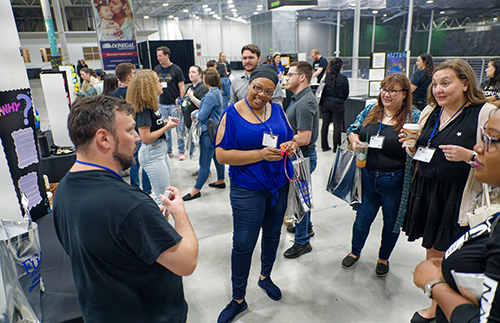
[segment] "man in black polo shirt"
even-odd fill
[[[287,89],[293,92],[292,100],[287,112],[287,116],[291,127],[294,133],[294,141],[296,141],[305,157],[309,157],[310,161],[310,169],[311,173],[315,170],[317,163],[316,143],[319,132],[319,111],[315,97],[309,85],[313,74],[313,70],[311,65],[304,61],[300,61],[291,63],[287,76]],[[295,233],[294,245],[284,252],[285,258],[296,258],[311,251],[310,238],[315,235],[310,220],[310,212],[306,213],[301,222],[295,225],[287,228],[288,232]]]
[[[170,61],[170,50],[167,46],[162,46],[157,49],[157,59],[159,63],[154,69],[158,76],[163,88],[163,94],[160,95],[160,111],[164,118],[168,118],[170,116],[179,117],[180,110],[177,110],[177,104],[176,99],[184,97],[185,90],[183,73],[180,67]],[[180,137],[179,129],[176,127],[177,131],[179,158],[181,161],[186,159],[185,152],[184,142]],[[172,138],[171,131],[169,128],[166,133],[169,158],[172,157]]]
[[[317,49],[313,49],[310,53],[311,57],[314,61],[313,66],[315,72],[313,73],[312,78],[313,80],[316,76],[317,78],[317,83],[319,83],[320,82],[327,67],[328,63],[328,62],[325,58],[320,55],[318,50]]]

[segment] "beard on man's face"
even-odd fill
[[[119,153],[115,151],[113,154],[114,159],[119,162],[120,166],[121,166],[121,170],[124,170],[129,168],[135,165],[135,160],[133,156],[127,156],[123,154]]]

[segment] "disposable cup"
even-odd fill
[[[366,166],[367,155],[368,151],[368,143],[364,142],[362,142],[356,146],[356,166],[362,168]]]
[[[403,127],[404,137],[403,146],[406,147],[415,147],[419,129],[419,125],[418,124],[406,123]]]

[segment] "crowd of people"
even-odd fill
[[[88,67],[81,67],[82,86],[81,97],[73,104],[68,121],[68,129],[77,151],[77,161],[60,185],[54,201],[54,217],[58,237],[71,259],[84,320],[106,323],[121,318],[125,321],[186,322],[187,305],[184,299],[181,276],[190,275],[196,267],[198,244],[183,203],[201,197],[202,188],[208,180],[213,160],[218,180],[208,184],[211,188],[226,189],[225,165],[229,166],[229,196],[233,221],[231,268],[232,299],[220,313],[217,323],[230,323],[249,307],[245,299],[254,249],[261,234],[261,265],[258,286],[274,301],[282,299],[281,289],[271,279],[287,207],[294,159],[307,157],[311,174],[317,166],[316,142],[321,135],[321,150],[329,152],[328,125],[334,123],[333,150],[341,146],[341,132],[346,100],[349,95],[349,82],[341,72],[343,63],[339,57],[328,61],[315,50],[311,51],[312,64],[305,61],[292,62],[285,70],[278,51],[271,56],[269,64],[259,65],[262,53],[257,45],[247,44],[241,50],[244,73],[229,80],[231,70],[223,52],[204,69],[196,65],[189,67],[189,85],[186,90],[182,69],[170,60],[171,50],[164,46],[157,48],[157,67],[135,72],[135,66],[128,63],[117,65],[114,75],[95,76]],[[491,214],[477,227],[470,228],[467,213],[475,209],[482,194],[480,181],[499,187],[500,113],[497,109],[500,72],[499,60],[492,60],[486,69],[489,80],[479,85],[472,67],[462,59],[450,59],[434,67],[431,55],[424,53],[417,58],[417,70],[411,81],[402,73],[388,74],[382,82],[376,103],[366,107],[347,130],[348,146],[355,151],[368,142],[366,165],[361,167],[362,203],[357,204],[350,251],[340,263],[343,268],[350,269],[359,261],[373,221],[382,209],[383,225],[375,275],[383,278],[390,273],[389,259],[402,230],[410,242],[420,240],[426,251],[426,259],[415,270],[413,282],[433,299],[429,308],[415,312],[409,322],[479,322],[480,314],[488,323],[500,320],[500,298],[497,294],[500,243],[496,226],[498,214]],[[199,169],[192,175],[197,176],[193,189],[183,196],[171,183],[172,128],[177,132],[179,162],[199,146]],[[314,234],[310,210],[300,222],[286,229],[296,235],[293,244],[282,255],[287,258],[296,258],[312,251],[310,239]],[[485,294],[480,299],[465,294],[458,286],[454,272],[484,274]],[[403,147],[405,123],[419,126],[415,147]],[[310,85],[314,78],[325,83],[321,96],[315,97]],[[292,94],[290,105],[284,108],[281,81]],[[131,168],[130,187],[122,180],[119,171]],[[187,140],[183,133],[191,133],[198,128],[198,143]],[[101,95],[94,89],[100,81],[102,85]],[[174,217],[175,228],[164,219]],[[120,192],[111,199],[106,192]]]

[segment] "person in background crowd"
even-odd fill
[[[71,107],[67,122],[70,137],[76,148],[76,162],[61,181],[55,194],[53,212],[55,231],[60,242],[71,261],[72,272],[84,321],[98,323],[121,322],[143,322],[184,323],[187,319],[188,306],[184,297],[182,277],[192,274],[197,265],[198,243],[177,188],[169,187],[172,192],[170,197],[159,195],[163,205],[159,208],[149,196],[140,190],[129,185],[118,175],[118,171],[130,167],[134,162],[133,153],[139,138],[134,129],[134,107],[123,100],[109,96],[99,95],[78,99]],[[168,223],[168,214],[175,220],[175,228]]]
[[[134,31],[134,26],[132,10],[128,1],[129,0],[109,0],[109,5],[113,14],[112,18],[120,27],[120,29],[123,33],[123,37],[127,40],[134,40],[136,39]]]
[[[481,87],[485,94],[486,98],[492,102],[495,106],[500,107],[500,61],[497,57],[489,62],[486,70],[486,74],[489,79],[482,82]]]
[[[327,151],[331,149],[329,146],[328,139],[329,126],[332,121],[334,126],[333,141],[333,152],[337,152],[337,147],[341,145],[342,128],[344,119],[345,107],[344,103],[349,95],[349,83],[347,78],[340,72],[342,68],[343,62],[341,58],[332,58],[326,69],[325,85],[320,102],[320,107],[322,119],[321,140],[322,151]]]
[[[273,54],[272,61],[272,66],[276,68],[279,80],[281,85],[282,81],[285,72],[285,68],[284,67],[281,63],[281,56],[280,52],[276,52]]]
[[[99,70],[96,74],[97,74],[98,83],[97,83],[93,86],[95,90],[97,95],[99,95],[103,93],[104,80],[106,75],[106,74],[103,70]]]
[[[285,171],[286,166],[288,174],[293,174],[293,167],[289,159],[285,167],[282,158],[282,152],[290,155],[292,151],[298,149],[297,143],[293,141],[293,132],[281,107],[273,103],[268,103],[274,92],[278,82],[278,78],[275,69],[267,64],[252,69],[247,88],[248,95],[237,102],[228,106],[223,113],[215,138],[216,154],[218,161],[222,164],[229,164],[231,181],[230,190],[230,198],[233,216],[233,244],[231,262],[232,301],[220,312],[217,322],[222,323],[232,322],[236,316],[248,308],[245,300],[246,288],[252,259],[252,255],[262,227],[262,251],[260,277],[258,284],[272,300],[279,300],[282,296],[281,290],[271,280],[271,272],[275,260],[280,238],[282,221],[286,210],[289,184]],[[243,53],[244,66],[248,68],[260,56],[244,46]]]
[[[206,65],[208,70],[208,68],[213,68],[217,69],[217,62],[214,60],[209,60]]]
[[[96,85],[99,81],[94,71],[86,67],[83,67],[80,71],[80,75],[83,80],[83,82],[78,92],[76,92],[76,96],[81,97],[83,97],[97,94],[96,90],[94,89],[94,85]]]
[[[115,74],[109,74],[104,77],[102,94],[105,95],[113,96],[114,92],[118,87],[118,79]]]
[[[226,67],[227,75],[229,76],[231,73],[231,68],[230,63],[226,60],[226,56],[224,52],[220,52],[219,55],[219,59],[218,63],[220,64],[224,64]]]
[[[83,83],[83,80],[81,76],[80,72],[82,68],[87,67],[88,69],[88,66],[83,59],[77,62],[77,68],[76,66],[77,71],[77,75],[78,75],[80,81],[80,85],[84,84]]]
[[[131,63],[120,63],[115,69],[116,76],[120,82],[120,86],[113,92],[113,96],[124,99],[126,98],[127,90],[135,71],[135,65]],[[141,182],[139,178],[140,164],[138,157],[138,153],[143,143],[139,140],[137,143],[137,148],[134,154],[135,164],[130,169],[130,185],[137,187],[141,187]],[[143,167],[142,172],[142,188],[147,194],[151,194],[152,192],[151,184],[148,176],[146,172]],[[136,131],[138,132],[137,126]]]
[[[444,253],[455,240],[468,230],[467,212],[471,211],[472,205],[479,191],[480,187],[473,178],[473,172],[469,164],[474,158],[473,146],[481,140],[480,129],[486,123],[489,114],[495,107],[486,100],[484,95],[478,88],[474,71],[468,63],[461,59],[452,59],[439,64],[433,74],[431,86],[432,91],[428,97],[428,106],[423,110],[419,120],[420,129],[416,147],[406,149],[418,161],[417,170],[413,178],[403,228],[410,242],[423,237],[422,245],[426,250],[426,259],[443,258]],[[435,317],[436,303],[427,309],[415,312],[411,320],[412,323],[429,322]],[[415,154],[419,146],[420,152]]]
[[[165,46],[157,47],[157,57],[159,64],[153,69],[157,73],[163,88],[163,92],[160,96],[160,111],[164,118],[167,118],[171,116],[177,117],[179,113],[177,105],[177,98],[182,98],[185,92],[184,77],[181,68],[170,60],[171,53],[169,48]],[[179,160],[181,161],[186,160],[184,143],[177,129]],[[168,155],[172,158],[172,139],[171,130],[169,129],[166,134],[167,138]]]
[[[317,49],[313,49],[310,53],[311,57],[313,60],[313,67],[315,71],[312,77],[313,79],[317,77],[317,83],[319,83],[320,82],[322,78],[326,68],[327,68],[328,62],[325,58],[320,55],[318,50]]]
[[[221,86],[222,90],[223,106],[222,108],[225,109],[228,105],[228,104],[230,97],[231,85],[231,81],[229,80],[226,68],[227,67],[223,64],[218,64],[217,69],[218,72],[220,76]]]
[[[397,242],[400,231],[400,223],[397,216],[404,215],[407,205],[408,191],[414,171],[412,160],[401,146],[398,135],[404,124],[416,122],[420,115],[419,109],[412,109],[412,94],[408,78],[403,73],[394,73],[388,75],[381,83],[381,88],[377,104],[366,107],[358,116],[355,123],[351,125],[347,131],[348,138],[355,152],[360,142],[370,142],[366,160],[366,167],[362,168],[362,202],[357,208],[356,218],[353,225],[351,251],[342,261],[342,268],[350,269],[360,259],[360,255],[370,231],[371,225],[382,207],[383,225],[381,242],[375,273],[378,277],[385,277],[389,272],[389,258]]]
[[[150,179],[155,195],[155,200],[158,205],[162,205],[159,196],[165,189],[170,186],[170,165],[165,134],[166,131],[177,126],[179,121],[177,118],[168,117],[167,119],[163,119],[159,109],[158,96],[162,94],[163,87],[154,71],[147,69],[137,72],[131,80],[127,91],[126,100],[135,106],[136,121],[139,134],[142,145],[138,153],[140,163]]]
[[[242,76],[233,79],[231,86],[231,93],[230,97],[229,104],[230,105],[244,99],[248,93],[248,89],[249,79],[251,74],[254,69],[258,67],[261,58],[261,54],[260,49],[257,45],[253,44],[249,44],[244,46],[243,46],[241,51],[242,57],[242,61],[245,72]],[[281,86],[276,86],[273,94],[270,100],[273,103],[279,104],[282,107],[284,95]]]
[[[436,323],[450,322],[455,323],[499,322],[500,318],[500,291],[498,287],[500,279],[500,228],[498,224],[499,212],[491,216],[485,221],[471,229],[457,240],[446,252],[444,260],[438,259],[425,260],[416,267],[414,273],[414,283],[423,290],[428,297],[436,301],[438,308],[436,315]],[[484,182],[494,187],[500,187],[500,132],[500,112],[498,108],[492,115],[487,124],[482,128],[481,141],[473,147],[476,154],[472,166],[475,170],[474,177],[477,181]],[[476,287],[482,296],[478,297],[458,281],[459,276],[475,280],[481,279],[482,284]]]
[[[272,59],[272,55],[267,55],[265,60],[264,64],[271,65],[272,65],[273,61]]]
[[[224,181],[224,165],[219,164],[215,155],[215,149],[209,134],[207,126],[207,121],[219,121],[223,111],[222,104],[222,96],[219,88],[221,87],[220,76],[214,68],[208,68],[203,75],[203,81],[209,90],[203,97],[199,105],[199,109],[192,112],[191,118],[199,120],[201,128],[200,143],[199,174],[195,185],[193,189],[183,197],[184,202],[201,197],[201,189],[205,183],[209,176],[211,160],[213,160],[217,171],[217,181],[208,185],[212,187],[224,189],[226,185]],[[220,66],[225,67],[221,63]]]
[[[428,89],[432,81],[432,75],[434,71],[434,66],[433,59],[431,55],[426,53],[422,53],[422,54],[418,56],[416,64],[418,69],[414,74],[411,83],[411,89],[413,93],[413,104],[417,109],[422,110],[427,104],[427,99]]]
[[[289,122],[294,134],[294,140],[299,146],[305,158],[309,157],[311,174],[316,169],[317,161],[316,143],[319,133],[319,111],[315,97],[309,85],[313,73],[313,69],[311,65],[305,61],[300,61],[291,63],[286,79],[287,89],[293,92],[292,102],[286,112]],[[307,212],[299,223],[294,226],[288,226],[287,231],[295,234],[294,245],[284,252],[284,257],[289,258],[296,258],[311,251],[310,239],[314,234],[311,221],[311,212]]]

